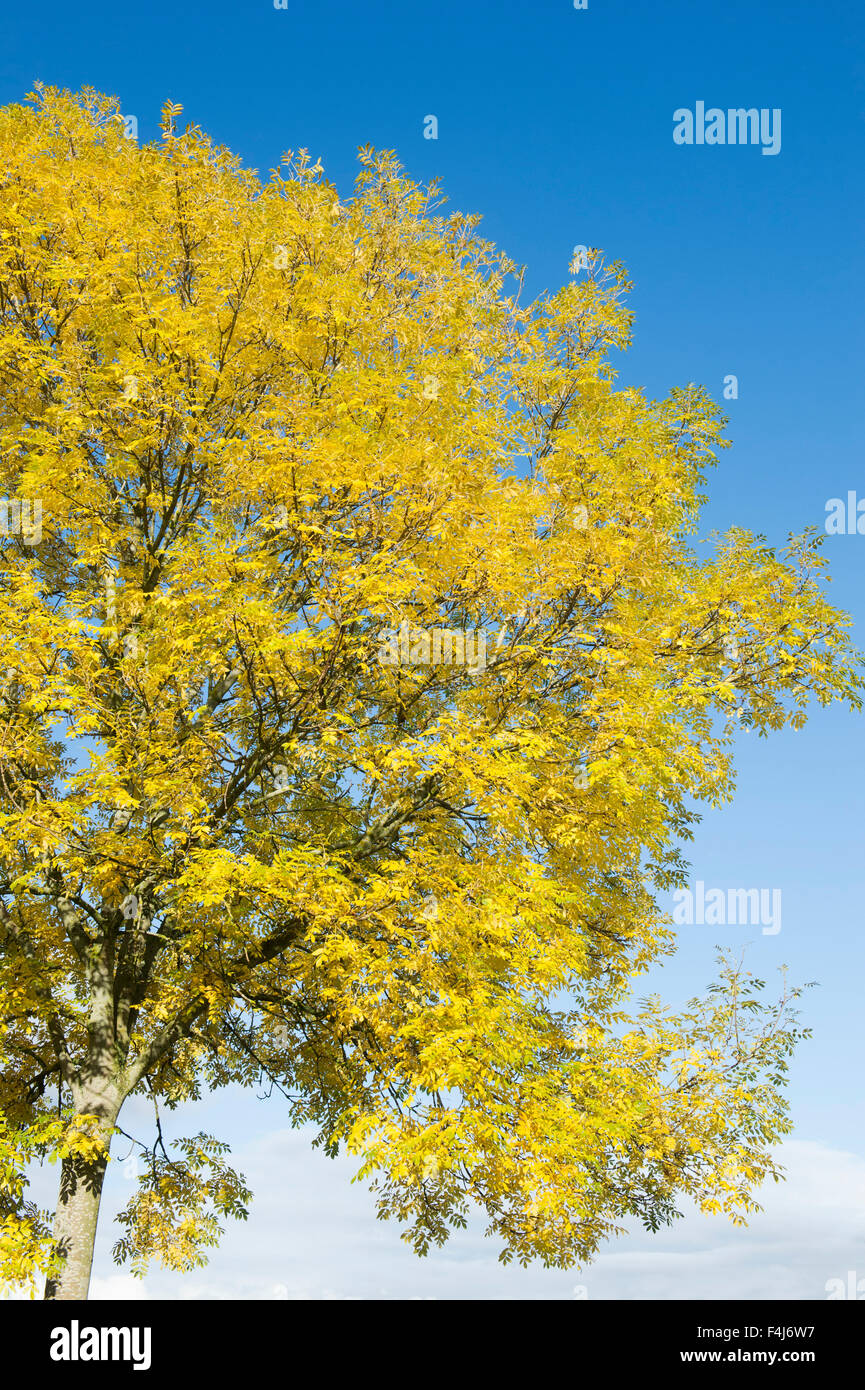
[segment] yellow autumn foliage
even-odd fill
[[[46,1266],[44,1230],[24,1202],[23,1172],[34,1157],[59,1156],[67,1181],[54,1224],[67,1266],[49,1285],[55,1297],[85,1296],[95,1218],[84,1208],[125,1099],[144,1090],[171,1107],[209,1087],[270,1079],[330,1151],[344,1145],[420,1253],[480,1206],[505,1258],[573,1264],[633,1218],[655,1229],[686,1198],[741,1218],[789,1125],[780,1087],[797,1031],[790,992],[764,1005],[761,985],[727,962],[716,991],[679,1013],[629,1003],[631,982],[673,944],[657,895],[681,882],[695,803],[730,799],[734,732],[802,725],[808,701],[859,700],[845,617],[825,601],[820,548],[808,533],[779,554],[739,529],[703,548],[695,541],[706,474],[724,440],[718,411],[700,387],[675,388],[662,402],[617,385],[609,355],[629,343],[626,272],[594,255],[585,278],[523,305],[517,268],[386,154],[363,149],[354,195],[343,200],[302,150],[262,180],[167,107],[161,142],[126,141],[115,101],[40,88],[29,103],[0,110],[0,485],[13,506],[0,545],[0,1167],[0,1257],[13,1283]],[[151,1257],[189,1269],[218,1235],[220,1214],[244,1215],[245,1186],[201,1135],[175,1160],[154,1145],[116,1252],[141,1273]]]

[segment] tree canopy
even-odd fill
[[[675,943],[657,897],[687,879],[683,851],[700,803],[731,798],[735,731],[801,726],[809,700],[860,702],[846,617],[826,602],[820,541],[808,531],[780,553],[738,529],[698,553],[704,482],[726,423],[704,390],[689,384],[659,402],[617,382],[610,355],[629,344],[626,271],[597,254],[560,289],[523,305],[521,272],[477,233],[478,217],[445,214],[438,189],[416,186],[389,153],[363,149],[353,195],[344,201],[304,151],[289,153],[265,182],[166,105],[161,141],[129,141],[115,100],[45,88],[0,113],[0,485],[12,504],[0,546],[0,1260],[9,1281],[47,1273],[49,1297],[85,1297],[107,1151],[128,1095],[149,1093],[159,1113],[214,1087],[272,1082],[295,1124],[312,1123],[327,1151],[348,1150],[420,1254],[480,1206],[505,1259],[583,1262],[630,1219],[656,1230],[686,1197],[742,1220],[790,1122],[781,1085],[799,1029],[790,988],[778,1000],[731,960],[707,995],[675,1014],[656,998],[633,1004],[632,982]],[[169,1153],[158,1132],[122,1226],[116,1258],[190,1269],[251,1196],[215,1138],[197,1134]],[[27,1201],[28,1164],[59,1158],[61,1186],[53,1217]]]

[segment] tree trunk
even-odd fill
[[[95,1162],[87,1162],[79,1156],[72,1156],[62,1161],[60,1189],[53,1231],[55,1244],[64,1261],[63,1266],[56,1278],[46,1280],[44,1296],[46,1300],[86,1300],[88,1295],[98,1217],[112,1129],[120,1109],[120,1100],[107,1099],[104,1092],[97,1099],[79,1106],[79,1113],[99,1116],[99,1121],[92,1131],[100,1137],[105,1147],[104,1155]]]

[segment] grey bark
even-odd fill
[[[62,1269],[55,1279],[46,1280],[45,1300],[85,1300],[88,1296],[96,1231],[112,1130],[123,1100],[110,1084],[103,1084],[80,1098],[78,1114],[89,1114],[97,1117],[89,1132],[100,1138],[104,1147],[103,1155],[93,1163],[75,1155],[63,1160],[58,1201],[53,1230],[55,1246],[63,1261]]]

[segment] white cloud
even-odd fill
[[[398,1227],[375,1220],[373,1200],[362,1184],[351,1184],[352,1164],[310,1150],[308,1133],[286,1129],[236,1149],[232,1162],[245,1172],[256,1195],[248,1223],[230,1223],[221,1246],[206,1269],[182,1276],[153,1271],[142,1290],[157,1298],[202,1299],[238,1298],[287,1300],[392,1299],[573,1299],[584,1285],[589,1299],[825,1299],[827,1279],[846,1278],[849,1269],[865,1278],[865,1159],[809,1141],[789,1141],[781,1156],[788,1169],[788,1182],[768,1185],[760,1195],[766,1211],[751,1218],[748,1228],[737,1228],[723,1218],[690,1212],[672,1228],[653,1235],[638,1229],[605,1248],[592,1265],[582,1271],[555,1271],[498,1264],[498,1244],[484,1239],[482,1220],[454,1235],[448,1245],[420,1261],[400,1239]],[[112,1290],[143,1286],[123,1275],[109,1276],[110,1222],[105,1223],[94,1283],[94,1297],[131,1297]]]
[[[130,1274],[115,1274],[102,1277],[94,1276],[91,1282],[90,1298],[94,1300],[109,1300],[138,1301],[147,1300],[150,1296],[146,1282],[136,1278]]]

